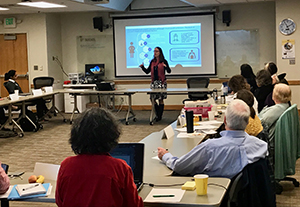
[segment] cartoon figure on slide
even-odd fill
[[[134,53],[135,47],[133,46],[133,42],[130,42],[130,43],[131,46],[129,46],[128,50],[129,48],[130,58],[133,58],[134,57]]]
[[[171,69],[169,67],[167,60],[165,60],[162,50],[160,47],[155,47],[154,52],[154,57],[151,61],[148,68],[144,68],[144,63],[138,66],[147,74],[151,73],[151,83],[150,88],[153,89],[165,89],[167,88],[167,84],[166,80],[165,71],[167,71],[167,73],[171,73]],[[156,114],[156,121],[160,121],[162,119],[162,115],[164,110],[164,101],[162,101],[168,97],[165,93],[163,93],[159,94],[151,95],[150,98],[152,102],[156,102],[154,103]],[[159,106],[156,101],[158,98],[159,102]]]
[[[195,53],[193,51],[192,49],[188,56],[189,59],[195,59],[196,57]]]

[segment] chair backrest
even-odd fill
[[[208,77],[192,77],[187,79],[187,87],[190,88],[207,88],[209,84],[210,80]],[[197,92],[199,93],[192,92],[194,93],[189,92],[188,95],[189,99],[194,100],[204,100],[208,98],[207,96],[207,92]]]
[[[192,77],[187,79],[187,87],[190,88],[207,88],[209,84],[210,80],[208,77]]]
[[[54,82],[54,78],[52,77],[37,77],[33,79],[34,90],[35,89],[39,89],[46,86],[52,86]]]
[[[274,151],[275,157],[275,179],[283,179],[287,175],[291,175],[295,174],[295,165],[296,161],[300,156],[300,130],[298,110],[296,103],[287,109],[279,118],[276,123],[275,128],[275,153]]]
[[[229,189],[228,193],[228,197],[227,206],[249,206],[247,207],[254,206],[252,207],[276,206],[275,197],[274,187],[272,186],[268,167],[267,160],[262,158],[256,162],[247,165],[235,178],[232,182]]]

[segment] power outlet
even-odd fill
[[[34,70],[38,70],[38,65],[34,65]]]

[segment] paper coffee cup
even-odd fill
[[[213,120],[214,120],[215,115],[215,111],[208,111],[208,116],[210,121]]]
[[[204,174],[198,174],[194,176],[195,184],[196,182],[196,191],[197,195],[206,195],[207,193],[208,177],[208,175]]]
[[[14,92],[18,97],[19,93],[19,90],[14,90]]]

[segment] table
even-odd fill
[[[145,145],[144,172],[144,183],[165,184],[184,183],[187,181],[191,181],[191,177],[179,176],[181,177],[171,176],[172,172],[165,164],[156,159],[152,159],[157,155],[156,149],[159,147],[167,148],[171,152],[175,152],[177,157],[184,155],[197,145],[202,142],[202,140],[206,138],[206,135],[203,135],[192,138],[177,138],[178,132],[175,132],[175,136],[171,138],[167,139],[162,139],[164,133],[162,129],[162,131],[153,133],[148,136],[139,142],[146,144]],[[145,206],[161,206],[159,207],[168,206],[219,206],[226,192],[224,188],[218,186],[208,185],[208,194],[205,196],[197,196],[195,191],[186,191],[183,197],[179,203],[144,203]],[[209,178],[208,183],[213,183],[224,186],[226,188],[228,188],[230,183],[230,179],[226,178]],[[146,185],[142,189],[139,194],[144,200],[150,191],[151,191],[151,187]],[[176,128],[177,120],[171,124],[173,129]],[[221,124],[216,124],[216,130],[220,125]],[[174,187],[172,188],[181,188],[181,184],[180,186]]]
[[[80,112],[77,106],[77,96],[94,95],[115,95],[113,96],[119,95],[123,95],[128,96],[128,100],[129,104],[128,109],[126,115],[124,119],[127,126],[129,123],[129,119],[131,119],[132,118],[135,123],[136,120],[135,115],[132,109],[132,95],[136,92],[124,89],[122,90],[104,91],[100,91],[88,89],[65,89],[63,90],[59,90],[60,93],[68,93],[73,94],[74,100],[74,106],[72,114],[70,120],[70,124],[72,124],[74,118],[75,112],[80,113]],[[129,115],[131,114],[132,116]]]
[[[172,95],[182,95],[187,94],[191,92],[205,92],[210,93],[214,92],[210,89],[206,88],[176,88],[158,89],[154,89],[147,88],[143,89],[130,89],[127,91],[131,91],[135,93],[146,93],[150,95],[150,100],[152,105],[150,117],[150,125],[153,125],[155,118],[155,101],[152,97],[151,95],[157,95],[161,94]]]
[[[34,127],[37,132],[39,126],[36,126],[32,121],[26,114],[26,103],[27,103],[33,100],[43,98],[49,98],[49,96],[52,100],[52,105],[48,113],[51,112],[58,112],[63,118],[64,122],[66,122],[66,120],[63,114],[56,108],[55,103],[55,95],[59,93],[58,91],[52,91],[54,92],[50,92],[44,93],[40,95],[33,95],[21,96],[21,94],[17,100],[10,100],[7,98],[3,98],[5,99],[0,101],[0,106],[8,106],[8,118],[6,122],[0,127],[0,129],[4,128],[6,125],[11,123],[19,129],[20,133],[19,132],[19,137],[23,137],[24,136],[24,132],[20,125],[19,126],[19,121],[23,118],[25,118],[29,120]],[[21,104],[21,116],[15,121],[12,117],[12,105],[14,105],[15,104]]]

